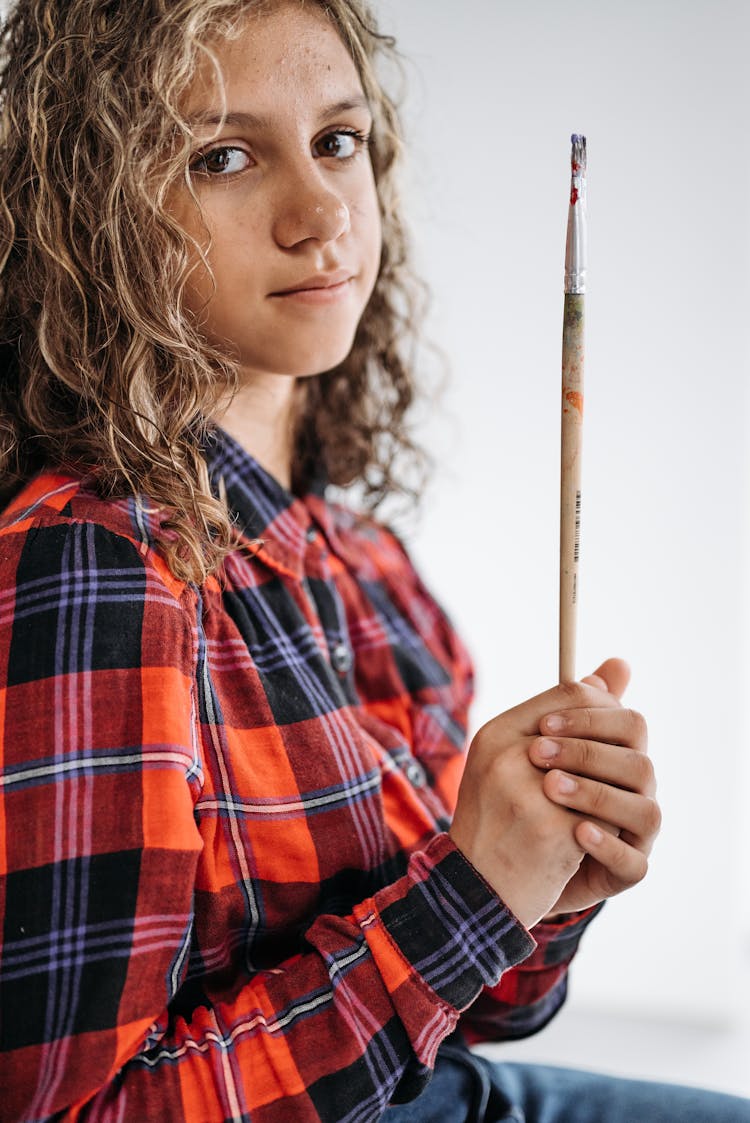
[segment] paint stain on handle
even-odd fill
[[[574,391],[567,391],[565,395],[565,400],[583,416],[583,396],[580,392]]]

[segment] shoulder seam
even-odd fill
[[[39,504],[34,504],[12,521],[0,527],[0,538],[15,533],[25,533],[32,530],[58,526],[91,526],[96,527],[113,538],[127,543],[136,551],[143,561],[176,602],[180,602],[181,594],[189,588],[188,584],[173,574],[164,558],[149,542],[111,526],[100,519],[66,515],[54,510],[39,511],[31,517],[27,513],[33,511]]]

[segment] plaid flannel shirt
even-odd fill
[[[153,543],[155,512],[136,500],[103,500],[81,479],[46,472],[24,488],[0,521],[0,1119],[190,1122],[376,1121],[389,1103],[415,1097],[428,1079],[440,1042],[460,1023],[471,1038],[522,1036],[544,1025],[564,998],[566,968],[589,916],[525,931],[445,834],[462,767],[471,673],[466,654],[393,535],[374,522],[353,516],[316,494],[294,499],[220,430],[205,451],[215,486],[222,479],[243,538],[222,572],[199,588],[175,579]]]

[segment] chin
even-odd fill
[[[317,349],[312,354],[312,349],[291,357],[288,364],[277,364],[278,371],[299,378],[314,377],[338,367],[349,355],[352,349],[354,338],[353,333],[351,338],[337,347]]]

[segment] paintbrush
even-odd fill
[[[559,682],[575,681],[576,629],[581,507],[581,466],[584,354],[584,313],[586,278],[586,138],[575,133],[571,138],[571,182],[566,245],[562,361],[560,553],[559,657]]]

